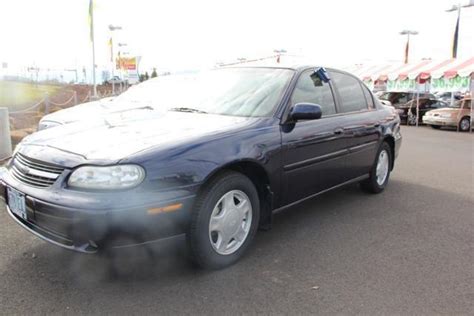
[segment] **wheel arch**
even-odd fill
[[[390,147],[392,156],[390,170],[393,170],[394,166],[395,156],[395,138],[391,135],[387,135],[383,138],[383,142],[386,142]]]
[[[248,177],[255,187],[259,195],[260,207],[260,228],[269,228],[271,221],[271,217],[273,206],[273,192],[272,187],[275,185],[271,183],[270,177],[266,169],[257,161],[250,159],[245,159],[243,160],[238,160],[230,162],[215,169],[204,179],[203,184],[204,185],[221,173],[227,171],[233,171],[238,172]]]

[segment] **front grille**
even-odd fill
[[[19,153],[14,157],[12,166],[10,170],[13,177],[14,177],[21,182],[32,186],[44,188],[51,186],[54,183],[64,170],[65,168],[31,159]]]

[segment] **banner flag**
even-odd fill
[[[458,41],[460,16],[459,17],[459,13],[458,16],[456,24],[454,36],[453,40],[452,53],[452,58],[457,58]]]
[[[409,37],[407,40],[405,51],[405,58],[404,63],[407,64],[408,64],[408,60],[409,48]]]

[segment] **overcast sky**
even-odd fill
[[[368,61],[403,60],[405,38],[397,33],[403,29],[415,29],[420,33],[411,41],[411,59],[431,58],[438,59],[449,58],[456,17],[456,12],[444,12],[456,1],[444,0],[359,0],[303,1],[297,0],[275,1],[236,0],[228,1],[214,1],[206,0],[194,1],[96,0],[95,19],[95,29],[97,65],[108,66],[109,52],[107,41],[110,34],[106,25],[113,24],[121,25],[124,30],[115,32],[116,42],[126,42],[129,54],[143,56],[142,70],[155,66],[160,70],[170,70],[196,68],[241,57],[252,57],[272,54],[273,49],[282,48],[293,54],[309,56],[320,64],[329,65],[344,65]],[[60,68],[90,66],[91,52],[88,27],[88,0],[1,0],[0,23],[1,42],[0,62],[24,66],[35,64],[41,67]],[[474,7],[463,9],[461,18],[459,58],[474,56]]]

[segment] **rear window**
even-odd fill
[[[335,84],[340,97],[342,112],[351,112],[363,110],[367,110],[367,100],[361,85],[359,81],[355,78],[349,75],[343,74],[338,72],[334,72],[330,75]]]

